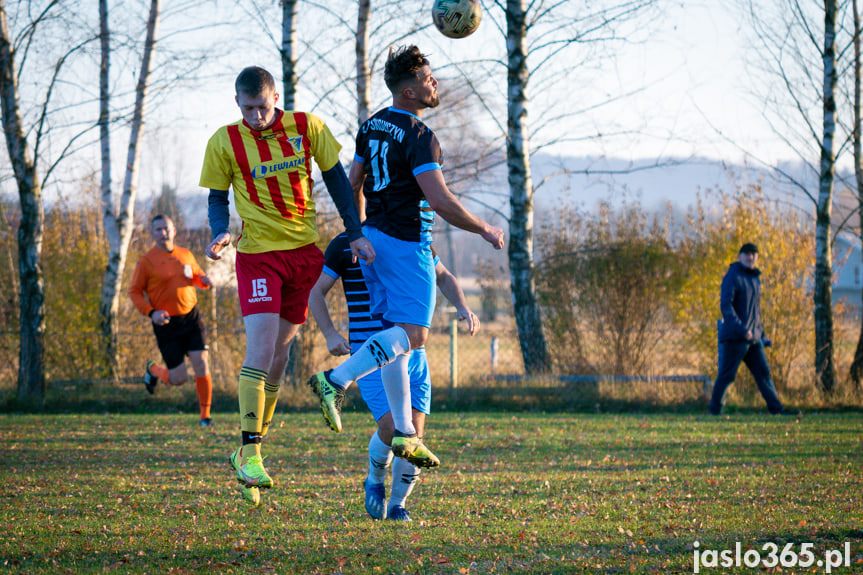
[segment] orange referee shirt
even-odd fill
[[[141,257],[137,264],[129,290],[130,297],[141,314],[148,316],[154,309],[166,310],[170,316],[184,315],[192,310],[197,303],[196,288],[207,289],[200,279],[204,273],[189,250],[175,246],[173,251],[169,253],[154,247]]]

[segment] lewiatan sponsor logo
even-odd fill
[[[252,177],[255,179],[270,177],[281,171],[296,168],[305,164],[305,157],[299,157],[294,159],[267,164],[262,164],[254,167],[251,172]]]

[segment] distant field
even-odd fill
[[[0,473],[0,573],[195,573],[278,574],[658,573],[693,573],[695,541],[700,551],[729,549],[760,550],[771,543],[797,551],[810,542],[817,560],[849,543],[851,567],[833,568],[832,573],[863,573],[863,417],[858,413],[807,414],[800,420],[741,413],[719,418],[688,414],[635,415],[442,413],[431,418],[428,440],[444,461],[440,470],[425,473],[409,503],[414,523],[375,522],[365,515],[361,496],[371,418],[361,413],[345,413],[345,433],[338,435],[325,430],[318,414],[279,415],[264,449],[276,484],[259,510],[243,504],[225,459],[236,443],[235,415],[218,414],[216,430],[200,430],[192,414],[0,415],[0,433],[5,455]],[[701,568],[702,573],[757,573],[760,569]],[[824,573],[816,567],[783,569],[782,573]]]

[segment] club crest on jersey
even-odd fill
[[[266,135],[257,136],[257,139],[264,141],[274,139],[280,141],[287,141],[292,147],[295,154],[303,154],[303,137],[302,135],[291,137],[287,137],[285,130],[278,130]]]
[[[303,136],[299,135],[294,137],[288,138],[288,142],[290,143],[296,154],[302,154],[303,150]]]

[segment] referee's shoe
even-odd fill
[[[156,364],[151,360],[147,362],[144,376],[143,377],[143,382],[146,389],[149,394],[154,394],[156,386],[158,382],[158,377],[154,375],[150,372],[150,368]]]

